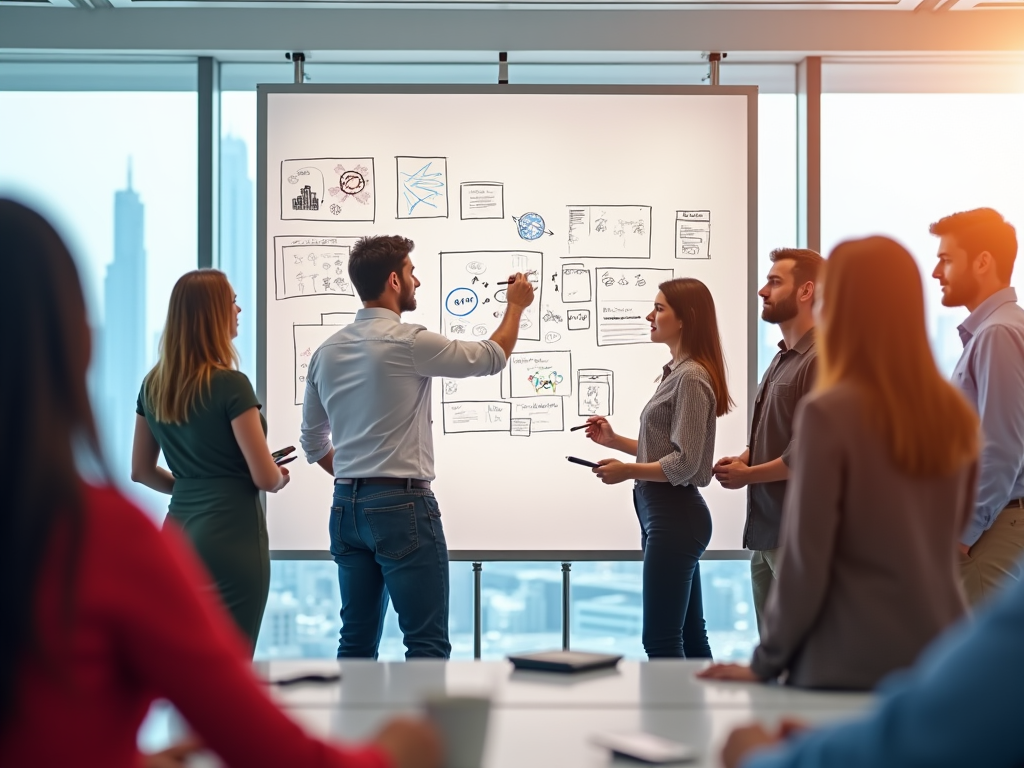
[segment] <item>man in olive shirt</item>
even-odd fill
[[[779,248],[770,253],[772,264],[765,284],[757,294],[763,299],[762,320],[781,326],[783,339],[759,386],[755,401],[748,448],[741,455],[721,458],[714,467],[715,478],[726,488],[737,489],[749,486],[746,524],[743,539],[743,547],[752,550],[751,575],[754,605],[759,629],[768,592],[775,578],[782,509],[789,471],[788,462],[793,446],[793,420],[798,402],[815,385],[816,355],[813,310],[815,284],[823,258],[812,250]]]

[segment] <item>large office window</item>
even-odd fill
[[[196,168],[197,164],[197,107],[194,66],[183,74],[193,91],[0,91],[0,195],[13,197],[37,209],[55,225],[73,252],[85,287],[94,339],[90,386],[106,456],[114,480],[158,518],[166,511],[167,499],[130,482],[130,461],[136,399],[143,376],[155,362],[170,290],[177,278],[197,264]],[[170,77],[171,84],[180,84],[180,77]]]
[[[949,375],[963,349],[956,328],[967,313],[963,308],[942,308],[939,287],[930,274],[934,267],[938,240],[928,234],[929,224],[950,213],[985,206],[997,209],[1019,228],[1024,226],[1024,146],[1019,139],[1024,128],[1024,95],[983,93],[827,93],[822,95],[822,242],[826,252],[844,239],[874,234],[890,235],[910,250],[921,268],[926,300],[929,333],[938,364]],[[1018,267],[1013,278],[1018,289],[1024,286],[1024,271]]]

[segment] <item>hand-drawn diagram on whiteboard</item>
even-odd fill
[[[578,369],[577,374],[577,384],[578,416],[611,416],[614,412],[614,372],[606,369]]]
[[[693,210],[691,211],[676,211],[675,230],[675,259],[710,259],[710,239],[711,213],[707,210]]]
[[[651,312],[660,283],[673,279],[674,273],[672,269],[634,268],[616,268],[598,268],[596,289],[597,303],[597,342],[599,346],[646,343],[650,342],[650,326],[645,317]]]
[[[351,247],[358,238],[345,237],[279,236],[274,238],[275,250],[275,296],[276,300],[324,295],[354,296],[355,292],[348,277],[348,258]]]
[[[561,278],[562,282],[561,297],[563,303],[582,303],[591,301],[592,297],[591,270],[585,267],[583,263],[562,263],[561,268]]]
[[[650,206],[624,205],[604,206],[590,205],[568,206],[568,256],[572,257],[649,259],[651,255],[651,220],[652,210]]]
[[[397,205],[397,219],[448,218],[448,194],[447,161],[445,157],[428,157],[396,156],[398,198]]]
[[[571,356],[570,351],[538,351],[536,352],[512,352],[502,379],[502,393],[504,397],[514,398],[533,398],[555,396],[560,398],[571,396],[573,390]]]
[[[506,304],[506,287],[497,284],[517,272],[530,273],[529,277],[535,288],[535,301],[523,312],[518,339],[539,341],[541,332],[538,308],[541,304],[543,288],[539,276],[543,274],[543,255],[535,251],[471,251],[467,252],[444,252],[440,253],[441,273],[441,332],[451,338],[476,339],[487,338],[496,330],[504,315]]]
[[[460,185],[461,209],[461,220],[467,220],[504,219],[503,183],[480,181],[478,182],[465,182]]]
[[[442,403],[443,428],[444,434],[474,432],[509,432],[511,427],[510,415],[511,411],[511,403],[500,401],[461,401]]]
[[[567,318],[567,327],[569,331],[588,330],[591,326],[591,309],[569,309],[566,314]]]
[[[528,212],[518,216],[512,216],[512,220],[516,224],[518,236],[524,240],[531,241],[539,239],[545,235],[552,236],[554,233],[546,228],[545,220],[540,214],[532,212]]]
[[[373,158],[307,158],[283,160],[281,164],[281,219],[288,220],[329,221],[375,221],[375,191]]]
[[[305,388],[306,374],[310,360],[314,353],[325,341],[342,327],[352,322],[355,317],[355,313],[326,313],[321,315],[321,324],[293,324],[294,354],[294,371],[295,389],[294,404],[299,406],[303,403]]]
[[[519,435],[526,436],[535,433],[564,431],[564,416],[563,399],[559,397],[539,397],[530,399],[512,401],[512,435],[517,435],[516,426],[521,430],[525,430],[525,434],[521,431]]]

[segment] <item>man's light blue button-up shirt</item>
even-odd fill
[[[320,460],[334,447],[333,469],[336,478],[388,477],[430,480],[435,478],[431,422],[431,377],[461,378],[496,374],[505,368],[506,358],[501,346],[492,341],[452,341],[419,325],[402,323],[399,315],[384,308],[365,308],[358,311],[354,322],[332,335],[312,356],[307,373],[300,443],[309,463]]]
[[[1024,310],[1017,303],[1016,291],[1012,288],[1005,288],[995,293],[979,305],[958,328],[965,348],[952,376],[953,383],[960,388],[979,413],[983,436],[975,511],[962,536],[963,543],[971,547],[991,525],[1010,500],[1024,497]]]

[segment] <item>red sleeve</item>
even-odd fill
[[[344,748],[309,736],[274,704],[250,669],[246,647],[219,604],[201,589],[203,568],[177,532],[168,528],[162,535],[144,515],[111,491],[102,504],[115,519],[110,521],[113,534],[99,537],[111,547],[107,562],[116,562],[117,593],[120,604],[117,640],[122,661],[158,695],[171,701],[205,742],[229,766],[249,768],[278,768],[285,766],[348,768],[391,768],[390,758],[377,747]]]

